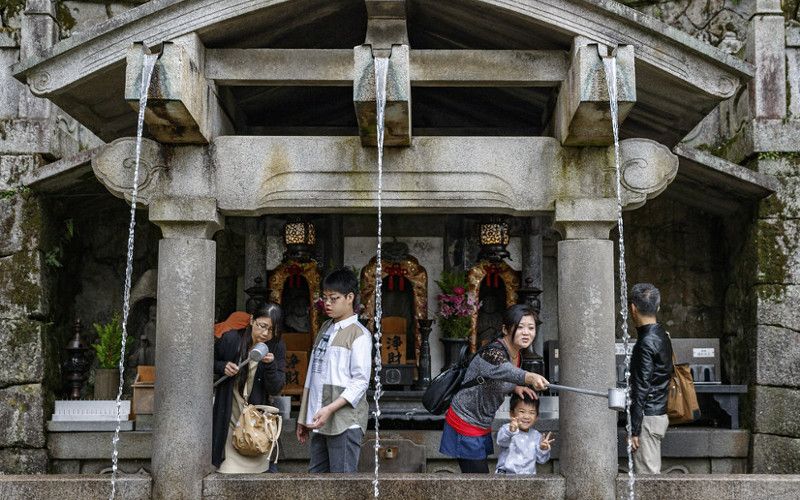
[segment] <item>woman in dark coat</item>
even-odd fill
[[[213,408],[212,463],[223,472],[265,472],[269,467],[268,456],[248,457],[237,454],[231,443],[231,433],[245,402],[243,395],[247,393],[247,403],[259,405],[269,405],[271,395],[278,395],[285,384],[285,361],[286,347],[280,337],[281,309],[276,303],[266,303],[258,308],[251,317],[250,323],[245,329],[228,331],[215,343],[214,373],[221,376],[226,374],[229,378],[217,386]],[[270,352],[259,362],[249,362],[239,370],[236,366],[246,359],[250,350],[258,342],[266,343]]]

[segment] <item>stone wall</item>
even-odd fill
[[[64,264],[63,226],[54,222],[52,203],[21,185],[22,177],[44,164],[97,143],[96,139],[48,102],[33,97],[25,87],[11,76],[9,67],[23,57],[31,57],[50,46],[61,35],[66,36],[77,23],[64,2],[28,2],[27,8],[32,21],[23,27],[21,16],[26,7],[25,0],[0,0],[0,235],[0,408],[0,473],[42,473],[48,470],[45,423],[52,410],[52,401],[60,391],[59,352],[63,344],[58,323],[64,312],[65,299],[57,294],[58,272]]]
[[[44,261],[45,254],[39,250],[45,246],[41,236],[46,220],[41,200],[18,184],[19,176],[41,164],[41,159],[32,155],[6,155],[0,155],[0,225],[4,237],[0,244],[0,348],[0,421],[5,422],[0,431],[0,473],[30,473],[45,472],[47,467],[47,455],[45,447],[44,417],[51,388],[47,386],[53,379],[50,349],[47,340],[48,328],[45,322],[49,309]]]
[[[642,209],[625,214],[624,223],[628,282],[630,286],[638,282],[651,282],[661,290],[662,302],[660,320],[676,338],[690,338],[721,337],[724,309],[724,274],[722,240],[719,219],[672,200],[666,194],[649,201]]]
[[[781,188],[777,193],[761,203],[751,242],[757,270],[751,293],[755,314],[755,321],[752,327],[754,365],[752,375],[753,388],[752,425],[753,435],[752,472],[771,473],[800,473],[800,428],[797,424],[797,416],[800,411],[800,316],[797,306],[800,301],[800,251],[798,247],[800,185],[800,155],[795,154],[762,154],[757,161],[758,171],[774,175],[780,180]]]

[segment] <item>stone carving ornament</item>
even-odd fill
[[[96,176],[106,187],[113,194],[130,202],[133,185],[136,153],[136,139],[127,137],[118,139],[105,146],[92,160],[92,167]],[[138,177],[138,183],[137,204],[147,206],[157,191],[158,180],[162,171],[166,169],[166,164],[160,146],[157,142],[143,138],[141,145],[141,154]]]
[[[624,204],[627,209],[637,208],[652,198],[663,192],[676,176],[678,169],[678,157],[662,144],[648,139],[630,139],[620,141],[620,158],[622,174],[621,184],[624,190]],[[613,155],[613,147],[610,152]]]

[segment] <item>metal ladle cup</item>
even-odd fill
[[[554,384],[550,384],[548,388],[560,391],[564,391],[590,395],[600,397],[608,398],[608,408],[617,411],[625,411],[626,401],[625,389],[615,388],[609,388],[607,394],[602,392]]]
[[[258,342],[260,343],[256,343],[249,353],[247,359],[243,361],[238,365],[238,369],[240,369],[250,362],[258,362],[262,360],[269,352],[268,346],[264,343]],[[219,378],[212,386],[216,387],[229,377],[226,375]]]

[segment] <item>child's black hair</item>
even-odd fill
[[[354,306],[358,303],[359,291],[359,282],[353,271],[348,268],[344,267],[331,271],[324,279],[322,285],[322,291],[328,290],[338,292],[345,296],[350,293],[354,293]]]
[[[519,404],[525,404],[534,407],[538,416],[539,412],[539,400],[526,395],[522,398],[515,393],[511,397],[509,407],[510,411],[514,411]]]

